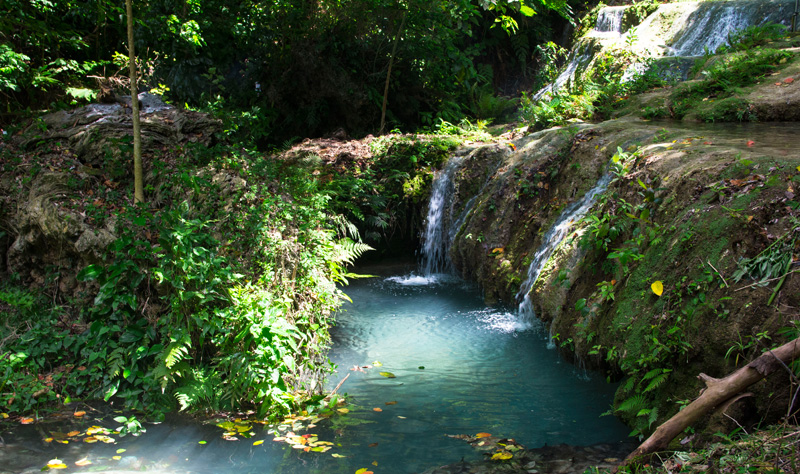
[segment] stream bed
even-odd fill
[[[265,426],[253,425],[251,439],[225,440],[219,427],[174,416],[160,424],[145,424],[147,431],[142,436],[118,438],[114,444],[81,442],[86,430],[69,417],[3,431],[3,447],[0,451],[0,472],[38,472],[56,457],[67,467],[60,472],[122,472],[145,469],[150,472],[195,473],[352,473],[363,467],[377,473],[412,473],[447,464],[481,459],[483,455],[461,440],[445,436],[482,433],[514,439],[529,448],[566,444],[577,446],[626,444],[627,428],[612,416],[599,416],[610,408],[615,387],[598,374],[589,374],[560,358],[543,333],[520,322],[514,312],[484,306],[478,287],[446,274],[423,277],[410,273],[410,266],[384,264],[360,269],[360,273],[377,274],[374,278],[353,281],[344,289],[354,302],[345,304],[332,331],[333,345],[330,355],[338,370],[328,380],[329,391],[347,376],[338,393],[347,393],[347,413],[321,420],[308,433],[332,443],[328,452],[305,452],[282,442],[275,442]],[[83,431],[68,444],[43,441],[50,432],[66,432]],[[74,464],[84,458],[93,464],[79,467]]]

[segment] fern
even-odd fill
[[[669,377],[669,371],[665,371],[665,372],[654,377],[652,380],[644,390],[644,394],[655,389],[664,383]]]
[[[642,410],[646,408],[647,400],[645,396],[641,394],[637,394],[632,397],[627,399],[621,403],[617,409],[617,411],[628,413],[638,413]]]

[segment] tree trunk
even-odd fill
[[[387,102],[390,82],[390,78],[394,60],[406,17],[406,12],[404,12],[395,38],[388,68],[385,85],[382,108],[380,127],[379,133],[382,134],[385,126],[385,118],[387,107]]]
[[[141,132],[139,116],[139,106],[137,80],[136,57],[134,49],[133,23],[132,0],[126,0],[127,26],[127,31],[129,51],[129,68],[132,110],[133,130],[134,175],[134,198],[135,202],[144,202],[143,185],[142,156],[141,153]]]
[[[773,350],[766,352],[753,361],[722,379],[717,379],[701,373],[698,378],[706,383],[706,387],[699,397],[671,418],[658,427],[655,432],[625,459],[622,465],[640,462],[646,457],[655,452],[664,450],[674,438],[686,428],[715,408],[721,406],[751,385],[761,380],[775,371],[784,367],[791,361],[800,357],[800,337]]]

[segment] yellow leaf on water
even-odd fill
[[[115,460],[121,460],[121,456],[117,455],[118,456],[112,456],[112,459]]]
[[[75,465],[81,467],[86,466],[92,464],[92,462],[87,458],[83,458],[83,459],[76,461],[75,460]]]
[[[476,434],[475,438],[481,438],[490,437],[491,435],[490,433],[483,432]]]
[[[119,448],[121,449],[117,449],[116,452],[117,454],[121,454],[125,452],[127,450],[123,448]]]
[[[76,411],[73,416],[76,417],[82,417],[87,413],[84,411]]]
[[[661,296],[663,292],[663,283],[660,281],[656,281],[651,284],[651,289],[656,295]]]
[[[80,431],[72,431],[68,433],[67,434],[68,437],[72,437],[77,436],[81,434]]]
[[[254,446],[258,446],[264,443],[264,441],[262,440],[258,440],[253,443]]]
[[[369,469],[365,468],[362,468],[355,471],[355,474],[364,474]]]
[[[378,466],[378,462],[377,461],[373,461],[371,464],[375,466]]]
[[[342,414],[346,414],[349,413],[349,409],[345,408],[341,408],[337,409],[337,411]]]
[[[332,453],[331,456],[335,458],[343,458],[348,457],[337,453]]]
[[[52,469],[66,469],[67,467],[61,460],[57,459],[53,459],[49,461],[48,460],[47,468]]]
[[[494,460],[507,460],[512,458],[514,456],[509,452],[505,451],[501,451],[494,454],[491,459]]]
[[[396,377],[393,373],[389,372],[380,372],[380,375],[384,377],[390,378],[394,378]]]

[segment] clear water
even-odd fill
[[[403,267],[385,264],[360,271],[383,276],[354,283],[345,289],[354,302],[345,306],[332,332],[334,343],[330,356],[339,367],[328,382],[328,391],[349,374],[339,391],[348,393],[350,413],[320,422],[311,432],[337,445],[327,453],[303,452],[274,441],[264,426],[254,425],[254,438],[226,442],[219,427],[185,419],[173,419],[167,423],[148,425],[144,436],[120,438],[117,444],[88,444],[75,439],[68,445],[42,442],[45,432],[81,430],[70,417],[50,424],[21,426],[1,433],[9,448],[0,450],[0,472],[37,472],[56,456],[70,466],[65,472],[111,469],[115,472],[143,468],[157,472],[228,473],[351,473],[365,466],[377,473],[408,473],[482,456],[463,442],[444,435],[486,433],[514,438],[531,448],[558,444],[587,445],[624,441],[628,431],[616,418],[598,416],[609,408],[615,387],[594,374],[584,374],[546,347],[546,338],[520,324],[515,315],[501,308],[485,308],[478,288],[447,275],[413,276]],[[74,462],[88,455],[93,465],[76,469]],[[384,365],[352,372],[353,366],[370,366],[377,361]],[[106,417],[106,426],[113,425],[113,412]],[[378,372],[392,372],[396,378],[386,378]],[[347,457],[334,459],[333,452]]]
[[[362,408],[359,416],[374,422],[352,429],[350,440],[343,438],[342,443],[353,443],[353,468],[377,461],[381,472],[416,472],[438,465],[479,458],[478,454],[461,441],[446,437],[445,434],[473,434],[483,432],[513,438],[529,447],[558,444],[586,445],[621,441],[629,431],[615,418],[598,416],[609,408],[615,387],[597,375],[584,373],[560,358],[556,351],[548,349],[545,337],[506,309],[485,307],[478,288],[448,275],[418,276],[398,271],[394,276],[383,276],[356,284],[345,289],[353,301],[338,318],[331,358],[339,367],[339,379],[351,374],[341,389],[348,393],[353,403]],[[348,370],[355,366],[370,366],[379,361],[383,366],[357,371]],[[358,449],[359,438],[361,444],[377,442],[379,446],[369,449]],[[380,376],[381,371],[394,374],[396,379]],[[364,271],[374,273],[381,270],[371,268]]]

